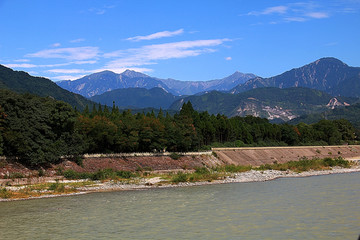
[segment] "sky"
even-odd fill
[[[323,57],[335,57],[349,65],[360,67],[360,0],[338,0],[308,1],[304,0],[282,1],[256,0],[252,1],[234,0],[121,0],[115,1],[95,0],[0,0],[0,63],[15,70],[25,71],[32,75],[45,77],[54,81],[63,80],[74,80],[93,73],[108,70],[120,73],[127,69],[138,71],[154,77],[193,81],[219,79],[230,75],[236,71],[255,74],[262,77],[275,76],[293,68],[300,67]]]

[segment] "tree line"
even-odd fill
[[[266,119],[250,116],[229,118],[223,115],[211,115],[206,112],[198,112],[193,109],[191,102],[184,103],[181,110],[173,116],[161,110],[156,114],[153,112],[132,114],[131,110],[120,111],[115,105],[111,108],[99,105],[93,106],[91,110],[87,107],[81,112],[74,109],[68,104],[54,99],[50,97],[44,98],[29,94],[18,94],[5,90],[0,91],[0,154],[15,158],[19,161],[30,166],[44,165],[58,162],[61,156],[71,156],[75,158],[85,153],[151,152],[159,152],[163,151],[178,152],[194,151],[206,149],[217,146],[228,147],[255,146],[283,146],[306,145],[332,145],[356,141],[355,128],[346,120],[322,120],[314,124],[308,124],[300,123],[296,125],[282,124],[272,124]]]

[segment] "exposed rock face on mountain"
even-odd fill
[[[336,107],[343,106],[349,106],[351,105],[346,102],[342,102],[340,101],[335,97],[331,99],[330,99],[329,103],[326,106],[330,109],[335,109]]]
[[[223,93],[215,91],[198,96],[191,96],[175,101],[170,108],[174,110],[179,110],[184,102],[191,101],[195,110],[202,111],[207,111],[212,114],[220,113],[230,117],[237,116],[243,116],[250,115],[274,120],[279,119],[283,121],[288,121],[305,114],[324,111],[337,106],[351,104],[359,100],[355,98],[339,97],[335,98],[327,93],[312,89],[306,88],[294,87],[285,89],[275,88],[259,88],[238,94]]]
[[[267,87],[287,88],[294,87],[305,87],[324,91],[332,95],[337,96],[339,95],[344,96],[360,97],[360,67],[350,67],[336,58],[323,58],[299,68],[293,69],[277,76],[269,78],[264,78],[258,77],[250,80],[243,84],[233,88],[230,92],[235,94],[256,88]]]
[[[72,92],[80,94],[86,97],[91,97],[111,90],[125,88],[143,88],[150,89],[156,87],[162,88],[162,89],[175,95],[190,95],[205,91],[212,90],[228,91],[239,84],[243,83],[252,78],[257,77],[253,74],[245,74],[238,72],[236,72],[230,76],[222,79],[207,81],[182,81],[171,79],[158,79],[144,74],[129,70],[119,74],[109,71],[105,71],[89,75],[74,81],[62,81],[56,82],[59,86]]]
[[[146,108],[150,107],[155,108],[161,108],[166,109],[178,98],[170,93],[167,92],[161,88],[154,88],[150,89],[140,88],[128,88],[124,89],[117,89],[112,91],[106,92],[100,95],[96,95],[90,98],[93,102],[98,102],[105,105],[112,106],[114,101],[114,104],[120,108]]]
[[[136,87],[150,89],[155,87],[159,87],[164,89],[168,91],[170,90],[163,82],[155,78],[150,77],[144,74],[133,71],[127,70],[119,75],[115,73],[110,71],[105,71],[89,75],[74,81],[62,81],[56,82],[59,86],[72,92],[80,94],[86,97],[91,97],[95,95],[98,95],[111,90],[123,88],[134,88]]]

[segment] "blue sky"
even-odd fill
[[[0,63],[13,69],[25,71],[36,76],[43,76],[55,81],[69,79],[73,80],[92,73],[104,70],[109,70],[120,73],[127,69],[132,69],[156,77],[183,80],[208,80],[226,77],[236,71],[255,74],[264,77],[270,77],[291,69],[302,66],[323,57],[336,57],[351,66],[360,66],[360,0],[290,1],[201,0],[183,0],[179,1],[163,0],[127,0],[123,1],[87,0],[0,0]]]

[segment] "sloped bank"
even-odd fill
[[[308,159],[332,157],[331,158],[341,157],[347,160],[356,161],[360,161],[360,145],[342,145],[340,146],[311,146],[289,147],[269,147],[235,148],[213,148],[212,150],[221,162],[224,164],[245,165],[258,166],[266,164],[281,163],[285,163],[291,161],[297,161],[306,158]]]
[[[104,169],[109,169],[125,171],[143,171],[160,172],[158,173],[192,170],[199,167],[206,167],[211,168],[216,166],[231,165],[258,166],[266,164],[281,163],[292,161],[297,161],[304,158],[313,159],[311,158],[341,157],[347,160],[360,160],[360,145],[342,146],[316,146],[294,147],[269,147],[247,148],[215,148],[210,151],[205,152],[183,153],[132,153],[110,154],[99,154],[85,155],[80,164],[64,159],[62,163],[55,165],[48,169],[40,170],[31,170],[20,164],[12,162],[7,162],[6,158],[0,159],[0,185],[18,185],[48,182],[55,179],[63,179],[59,175],[59,171],[73,170],[77,172],[94,172]]]

